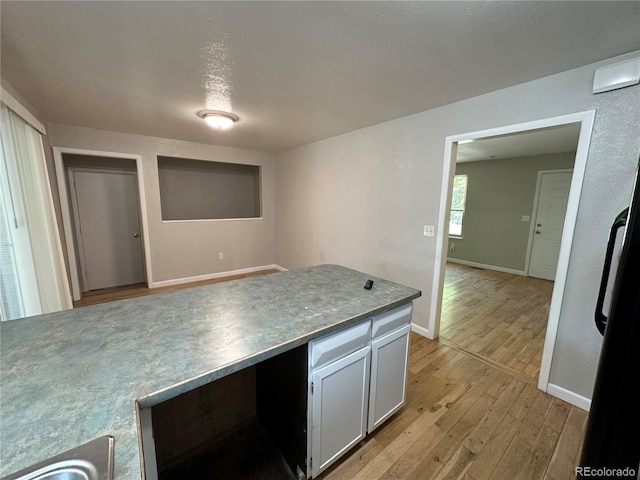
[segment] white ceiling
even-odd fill
[[[33,2],[1,0],[1,74],[50,122],[269,151],[278,151],[367,126],[640,49],[640,2],[524,1],[503,2],[465,1],[232,2],[62,1]],[[233,110],[241,119],[231,132],[213,132],[195,113],[202,108]]]
[[[580,122],[566,125],[539,129],[518,133],[476,139],[471,142],[459,144],[456,159],[457,163],[497,159],[502,159],[569,152],[576,152],[580,129]]]

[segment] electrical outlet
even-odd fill
[[[423,236],[428,237],[434,237],[435,231],[435,227],[431,225],[424,225],[423,234]]]
[[[522,218],[521,218],[523,222],[529,222],[530,220],[530,216],[528,215],[522,215]]]
[[[224,259],[224,254],[223,252],[219,252],[218,257],[220,260]]]
[[[449,247],[449,251],[451,252],[455,252],[455,247],[456,249],[455,243],[450,243]]]

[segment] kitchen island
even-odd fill
[[[410,302],[422,294],[418,290],[336,265],[320,265],[314,267],[142,297],[5,322],[1,326],[0,476],[4,476],[101,436],[110,435],[115,438],[114,479],[138,479],[143,475],[139,422],[140,412],[221,378],[289,351],[322,336],[345,329],[371,316],[383,313]],[[375,281],[372,290],[362,288],[368,278]]]

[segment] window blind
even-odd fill
[[[24,316],[28,316],[71,308],[71,300],[53,206],[41,134],[3,104],[0,103],[2,152],[4,228],[8,233],[8,243],[13,253],[13,262],[18,281],[13,283],[19,289]],[[7,283],[12,278],[8,272]]]
[[[7,213],[7,204],[4,199],[7,188],[6,178],[2,171],[4,171],[4,156],[2,156],[2,164],[0,182],[0,310],[1,320],[9,320],[25,316],[23,305],[10,233],[9,222],[10,217]],[[1,142],[0,144],[0,155],[1,153]]]

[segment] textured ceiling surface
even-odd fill
[[[505,159],[519,157],[571,152],[576,152],[580,131],[580,123],[570,124],[497,136],[480,138],[470,142],[458,144],[456,161],[460,163],[496,159]]]
[[[33,2],[1,1],[1,74],[49,122],[275,152],[318,140],[640,49],[640,2],[542,1],[488,2],[385,1],[335,2],[171,2],[63,1]],[[233,110],[241,119],[231,131],[216,132],[195,115],[203,108]]]

